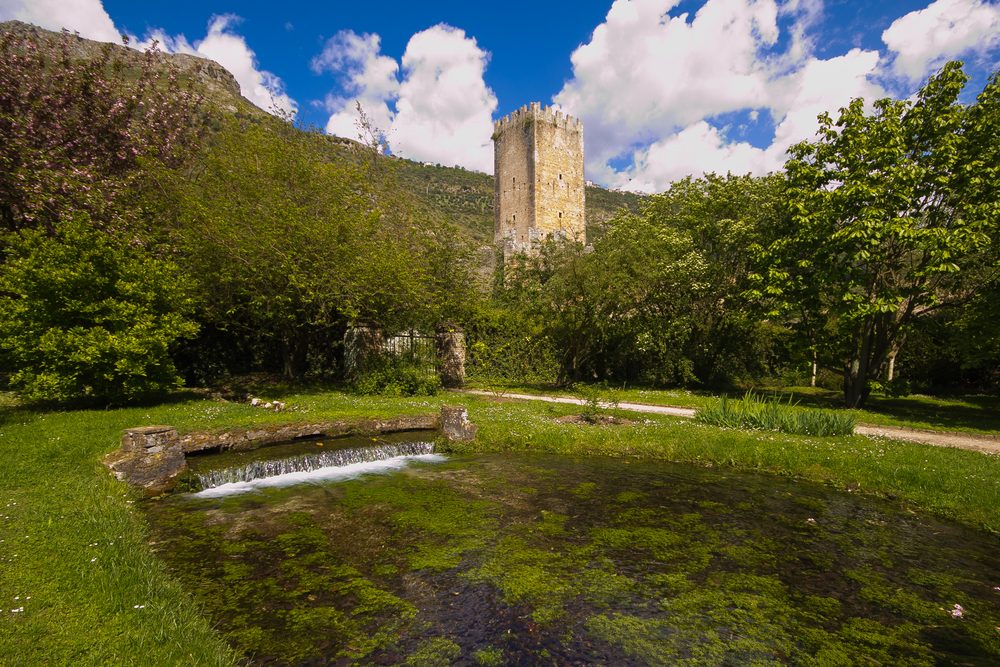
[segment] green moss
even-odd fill
[[[416,607],[372,583],[356,568],[342,561],[331,549],[325,532],[305,512],[288,513],[280,524],[256,523],[253,528],[232,536],[221,525],[210,525],[200,513],[173,512],[166,556],[175,564],[191,563],[191,567],[177,568],[190,589],[213,618],[219,619],[221,632],[245,654],[292,664],[332,656],[358,660],[394,642],[400,630],[416,615]]]
[[[646,618],[619,614],[594,616],[587,621],[587,629],[596,637],[616,646],[632,658],[651,665],[781,664],[794,663],[817,665],[883,664],[930,664],[928,647],[919,641],[915,626],[910,623],[886,625],[873,620],[849,619],[840,626],[840,605],[833,599],[815,597],[797,599],[778,578],[717,572],[702,586],[675,586],[676,595],[663,599],[662,606],[663,617]]]
[[[893,626],[889,626],[872,619],[853,618],[847,621],[837,634],[837,638],[843,643],[840,647],[834,644],[827,646],[828,651],[838,649],[839,654],[853,655],[853,662],[860,662],[863,658],[868,664],[919,665],[934,665],[935,661],[929,647],[914,639],[919,636],[919,629],[911,623],[904,623]]]
[[[767,538],[759,537],[753,540],[748,540],[738,544],[728,544],[719,548],[720,553],[724,555],[735,563],[738,567],[759,569],[764,568],[774,568],[777,564],[781,548],[776,542]]]
[[[709,511],[720,512],[725,511],[729,508],[725,504],[710,500],[703,500],[698,500],[697,504],[698,508],[704,511]]]
[[[700,515],[692,514],[666,516],[655,510],[642,512],[630,510],[618,515],[614,522],[619,526],[606,528],[597,528],[591,534],[594,544],[612,554],[624,555],[634,551],[644,552],[648,558],[660,563],[669,563],[674,570],[686,573],[694,573],[705,569],[709,564],[718,545],[718,535],[703,524]]]
[[[473,657],[477,665],[484,667],[499,667],[504,664],[504,657],[502,649],[491,647],[486,647],[475,652]]]
[[[484,538],[496,524],[491,512],[496,508],[488,501],[471,499],[444,482],[437,482],[415,477],[404,476],[397,479],[371,479],[369,483],[352,485],[346,488],[342,504],[349,510],[379,508],[388,516],[388,520],[405,543],[409,543],[408,564],[410,568],[442,571],[455,568],[467,552],[484,548]]]
[[[619,503],[627,504],[638,500],[643,497],[644,494],[636,491],[622,491],[615,496],[615,501]]]
[[[506,536],[499,541],[487,560],[480,566],[468,572],[465,576],[474,581],[490,583],[498,588],[507,602],[511,604],[526,604],[533,607],[532,617],[538,623],[548,623],[558,618],[564,613],[563,606],[567,598],[575,594],[574,574],[582,578],[583,574],[574,571],[575,563],[558,553],[531,547],[522,537]]]
[[[566,532],[565,525],[569,517],[565,514],[542,510],[540,516],[541,520],[532,526],[533,530],[548,536],[553,537],[561,535]]]
[[[669,573],[656,573],[648,575],[644,581],[653,589],[661,592],[667,596],[672,597],[691,590],[696,584],[688,578],[687,574],[673,572]]]
[[[859,595],[865,600],[883,609],[912,620],[924,623],[932,623],[938,620],[943,620],[946,616],[940,605],[924,599],[899,585],[889,581],[885,576],[869,569],[856,568],[845,572],[846,577],[860,584]]]
[[[409,667],[449,667],[461,654],[461,647],[451,640],[443,637],[435,637],[424,642],[412,653],[408,657],[403,664]]]

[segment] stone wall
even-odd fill
[[[172,490],[187,468],[186,455],[211,450],[225,450],[244,451],[303,438],[320,437],[326,438],[353,435],[373,435],[406,431],[436,430],[448,441],[465,441],[475,439],[476,427],[469,422],[466,407],[441,406],[439,414],[400,416],[382,419],[351,419],[306,423],[265,424],[255,427],[179,434],[175,428],[168,426],[148,426],[127,429],[123,434],[120,448],[105,457],[104,462],[116,478],[129,484],[148,496],[155,496]]]
[[[536,185],[535,206],[535,224],[540,236],[575,241],[585,243],[585,187],[583,153],[583,133],[581,124],[556,111],[552,122],[536,122],[535,138],[536,152],[535,181]]]
[[[442,327],[435,335],[438,370],[442,385],[446,388],[458,388],[463,386],[465,381],[465,364],[466,358],[465,337],[463,332],[455,327]]]
[[[585,242],[585,194],[583,129],[580,121],[551,108],[541,108],[538,103],[532,103],[497,121],[494,126],[495,158],[495,242],[503,247],[505,259],[516,253],[533,252],[542,240],[552,238]]]
[[[344,374],[347,379],[353,381],[361,377],[369,367],[384,351],[384,338],[380,329],[369,325],[355,324],[347,328],[344,335]]]
[[[529,242],[529,232],[534,226],[534,190],[531,186],[534,180],[534,138],[533,116],[523,112],[516,112],[499,123],[494,136],[495,180],[495,201],[494,205],[495,227],[495,243],[513,247],[525,247]]]

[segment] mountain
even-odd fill
[[[493,238],[493,212],[494,176],[460,168],[432,165],[401,158],[386,157],[395,163],[398,183],[424,203],[464,229],[477,244],[491,245]],[[239,84],[230,72],[214,61],[186,54],[156,53],[166,70],[168,64],[175,67],[182,82],[190,81],[202,92],[209,107],[222,112],[252,117],[263,117],[266,113],[241,96]],[[588,239],[592,240],[601,234],[606,223],[623,206],[636,212],[645,198],[641,195],[588,186],[586,190],[586,219]],[[96,58],[109,48],[113,60],[122,64],[121,75],[125,78],[137,75],[143,65],[145,53],[126,46],[97,42],[70,34],[68,49],[70,58],[87,59]],[[37,42],[62,40],[62,34],[17,21],[0,22],[0,43],[12,38],[27,37]],[[343,154],[355,141],[321,135],[315,135],[324,145],[332,159]]]
[[[166,54],[159,51],[155,56],[165,64],[169,63],[177,69],[180,81],[194,80],[195,86],[202,92],[209,103],[224,111],[257,114],[265,113],[241,96],[239,84],[230,72],[214,61],[187,54]],[[143,64],[145,53],[127,46],[93,41],[68,32],[60,33],[47,30],[19,21],[0,22],[0,39],[4,42],[12,38],[18,40],[26,38],[38,43],[60,44],[64,35],[68,36],[68,56],[75,59],[91,59],[99,57],[106,49],[110,50],[112,60],[122,63],[122,76],[137,75]]]

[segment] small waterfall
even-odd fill
[[[242,466],[207,471],[196,475],[202,491],[229,484],[233,485],[298,473],[307,473],[327,468],[343,468],[360,464],[418,457],[426,457],[434,454],[434,444],[430,442],[405,442],[407,443],[382,444],[357,448],[329,450],[309,453],[281,459],[255,461]]]

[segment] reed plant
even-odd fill
[[[716,403],[700,408],[694,418],[701,423],[728,428],[766,430],[799,435],[822,436],[852,435],[855,425],[855,415],[846,411],[802,409],[789,397],[787,401],[774,397],[766,397],[751,391],[738,399],[721,398]]]

